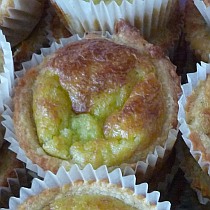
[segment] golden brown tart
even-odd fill
[[[135,175],[127,176],[122,176],[118,169],[117,169],[111,173],[107,173],[107,169],[105,166],[94,170],[88,165],[82,170],[78,170],[78,166],[74,166],[67,172],[62,168],[59,169],[59,173],[55,175],[48,172],[46,174],[43,181],[35,179],[33,180],[32,187],[28,189],[26,195],[23,188],[21,191],[21,197],[15,199],[11,198],[10,203],[10,208],[19,209],[69,209],[80,210],[84,209],[99,210],[108,209],[115,210],[119,209],[126,210],[135,210],[139,209],[150,210],[169,210],[171,205],[168,201],[162,202],[158,201],[160,196],[159,191],[148,193],[148,185],[144,183],[140,185],[135,184]],[[51,180],[51,184],[49,184],[49,177]]]
[[[29,70],[19,81],[15,89],[14,106],[14,123],[16,136],[20,146],[31,160],[46,170],[57,171],[60,165],[69,166],[76,162],[81,167],[90,162],[95,168],[105,164],[109,167],[128,165],[135,167],[137,161],[146,159],[147,155],[154,152],[156,146],[164,146],[171,129],[177,129],[178,96],[180,89],[179,78],[176,74],[176,68],[164,54],[161,49],[147,42],[139,35],[139,31],[129,25],[122,20],[116,24],[116,33],[111,39],[98,37],[97,34],[91,35],[87,38],[71,43],[45,58],[41,64]]]
[[[23,204],[18,207],[18,209],[37,209],[63,209],[82,210],[80,209],[104,210],[108,209],[115,210],[119,209],[126,210],[132,210],[143,209],[147,210],[151,209],[155,209],[155,204],[154,206],[147,204],[145,200],[140,196],[133,196],[133,191],[128,189],[124,189],[119,186],[110,184],[106,182],[83,182],[75,182],[73,185],[69,184],[59,188],[50,189],[46,190],[39,194],[35,196],[28,198]]]

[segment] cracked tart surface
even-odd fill
[[[95,168],[105,164],[109,167],[120,166],[124,164],[134,166],[140,160],[145,160],[148,154],[158,145],[164,146],[170,130],[177,127],[178,95],[180,91],[180,83],[179,78],[176,74],[176,68],[164,54],[161,49],[147,42],[139,35],[139,31],[129,25],[122,20],[116,24],[116,32],[111,39],[98,37],[97,34],[90,34],[84,39],[71,43],[45,58],[41,64],[29,70],[19,81],[15,89],[14,106],[14,120],[15,132],[20,146],[31,160],[45,170],[57,171],[60,165],[70,166],[75,163],[81,166],[91,163]]]

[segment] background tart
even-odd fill
[[[209,27],[207,23],[200,12],[199,11],[195,4],[193,0],[187,0],[186,3],[185,12],[184,25],[184,29],[186,40],[189,44],[191,49],[193,50],[197,57],[197,61],[203,60],[201,61],[208,62],[209,60],[210,46],[209,42],[210,40],[210,36]]]
[[[126,177],[122,175],[118,168],[112,172],[114,173],[108,173],[106,166],[93,170],[92,165],[87,165],[83,170],[79,170],[77,165],[74,165],[68,172],[61,167],[58,174],[54,175],[47,172],[43,181],[34,179],[31,188],[26,190],[30,192],[25,196],[20,196],[20,198],[15,198],[15,200],[19,202],[14,202],[13,198],[10,199],[10,208],[21,209],[46,209],[55,207],[63,209],[67,208],[72,209],[121,209],[125,210],[130,209],[143,209],[147,210],[154,209],[161,209],[166,210],[170,209],[170,203],[166,201],[162,202],[159,202],[159,191],[148,193],[148,185],[144,183],[140,185],[135,185],[135,176],[131,175]],[[49,186],[47,179],[51,178],[51,183]],[[21,190],[21,195],[25,190],[23,187]]]
[[[14,0],[4,0],[6,1],[1,1],[0,14],[0,27],[3,31],[8,40],[11,44],[11,46],[15,46],[16,45],[26,38],[31,32],[39,21],[41,17],[45,2],[45,0],[30,0],[30,4],[26,4],[24,0],[19,0],[18,2]]]
[[[121,1],[123,0],[105,1],[93,1],[81,0],[75,1],[71,0],[65,1],[51,0],[51,2],[65,26],[72,34],[78,34],[82,35],[87,32],[94,31],[109,31],[112,35],[114,32],[114,23],[120,19],[125,19],[132,25],[139,29],[141,33],[147,41],[162,47],[168,53],[174,46],[176,41],[178,41],[180,35],[183,22],[183,16],[178,0],[171,0],[163,1],[161,0],[152,2],[148,1],[129,0]]]

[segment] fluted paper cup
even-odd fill
[[[144,209],[165,210],[169,210],[171,205],[169,201],[159,202],[160,193],[156,191],[149,193],[148,190],[148,185],[149,184],[145,183],[138,185],[135,184],[135,175],[126,176],[122,176],[120,169],[115,169],[112,173],[108,173],[108,170],[106,166],[102,166],[94,171],[93,167],[89,163],[82,171],[77,165],[73,165],[69,171],[66,171],[62,166],[58,171],[56,175],[48,171],[45,176],[43,182],[39,179],[35,178],[32,183],[31,189],[21,188],[20,193],[20,198],[11,197],[9,203],[9,209],[18,209],[19,206],[23,205],[31,209],[34,207],[33,203],[34,202],[30,203],[30,199],[34,200],[46,198],[46,205],[50,205],[50,203],[47,199],[47,195],[44,195],[54,191],[57,191],[54,196],[53,200],[62,196],[63,195],[68,197],[73,195],[77,196],[78,195],[98,195],[115,198],[126,204],[137,208],[138,209]]]
[[[30,4],[28,0],[11,0],[9,4],[5,1],[6,2],[2,3],[0,12],[2,13],[0,20],[0,27],[11,44],[12,47],[16,45],[26,38],[29,35],[36,25],[41,17],[43,10],[45,0],[30,0]]]
[[[152,43],[159,45],[172,53],[175,43],[179,38],[182,26],[183,25],[181,8],[177,0],[148,0],[150,1],[135,0],[105,1],[97,1],[97,3],[92,0],[88,1],[84,0],[51,0],[51,1],[64,24],[72,34],[78,34],[82,35],[86,32],[93,31],[108,31],[113,35],[115,22],[120,19],[124,19],[139,29],[144,37]]]
[[[165,141],[164,145],[159,145],[152,149],[151,151],[143,161],[135,162],[135,164],[123,164],[120,166],[123,171],[123,174],[127,175],[130,174],[135,174],[142,177],[141,182],[150,177],[155,169],[165,162],[173,147],[177,136],[178,130],[171,129],[168,135],[168,137]],[[40,177],[44,177],[45,173],[46,173],[46,169],[44,169],[38,164],[31,159],[31,157],[26,155],[27,153],[21,147],[16,137],[14,129],[12,100],[7,106],[7,108],[3,114],[5,120],[3,123],[6,128],[5,139],[11,143],[10,149],[17,154],[17,158],[21,160],[26,163],[26,167],[32,171],[36,172]],[[43,58],[48,55],[52,53],[56,50],[67,44],[81,39],[77,34],[71,37],[66,39],[61,39],[59,44],[57,43],[53,43],[50,48],[43,48],[40,55],[34,54],[31,61],[23,63],[24,69],[20,71],[16,72],[17,77],[22,77],[26,71],[42,62]],[[68,161],[63,160],[61,165],[65,166],[68,169],[70,165]],[[33,148],[37,151],[41,151],[40,148]],[[106,33],[105,37],[110,37],[110,35]],[[110,167],[109,170],[113,170],[114,168]],[[150,145],[153,146],[155,145]]]
[[[204,145],[200,142],[191,141],[190,137],[191,131],[189,126],[186,120],[186,114],[185,107],[187,103],[187,99],[199,85],[199,84],[203,82],[209,77],[210,71],[210,64],[205,63],[201,61],[201,64],[197,64],[197,70],[196,72],[187,74],[188,83],[182,85],[183,94],[180,99],[179,101],[179,105],[180,109],[179,110],[178,119],[180,123],[180,131],[182,132],[182,136],[185,143],[189,149],[189,151],[199,166],[196,168],[201,168],[204,175],[209,180],[208,176],[210,176],[210,161],[208,158],[209,153],[208,149],[200,149],[205,147],[201,145]],[[202,194],[202,189],[196,189],[198,196],[200,202],[206,204],[209,200],[209,198],[205,198],[206,195]],[[190,170],[189,173],[190,175]],[[195,178],[194,176],[193,179]]]

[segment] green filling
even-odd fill
[[[46,70],[40,74],[35,82],[33,93],[33,110],[34,118],[37,129],[37,133],[39,141],[45,151],[51,155],[63,159],[73,159],[76,164],[84,165],[90,163],[95,167],[105,164],[109,166],[119,164],[131,156],[139,144],[142,137],[137,132],[128,137],[124,137],[123,131],[116,136],[114,132],[111,134],[104,134],[104,125],[108,117],[113,114],[118,113],[125,103],[129,96],[135,84],[141,80],[144,76],[145,72],[138,69],[128,72],[128,78],[129,82],[125,82],[126,85],[120,87],[116,87],[110,92],[103,91],[92,98],[93,104],[91,107],[90,112],[86,113],[77,114],[71,109],[72,105],[67,91],[62,88],[58,76]]]

